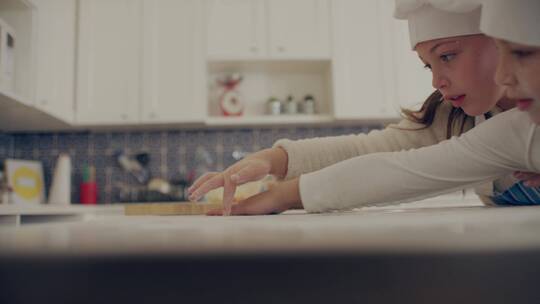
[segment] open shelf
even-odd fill
[[[333,116],[329,115],[252,115],[254,116],[230,117],[211,117],[206,120],[206,124],[209,126],[254,126],[277,125],[300,125],[321,124],[334,122]]]
[[[209,61],[207,72],[208,86],[207,117],[206,124],[212,126],[247,126],[289,124],[313,124],[328,123],[333,121],[333,114],[331,60],[254,60],[252,61]],[[216,79],[233,73],[242,75],[243,79],[237,90],[243,97],[244,111],[241,117],[229,117],[222,114],[219,102],[219,98],[222,91]],[[316,112],[312,114],[291,114],[269,115],[268,111],[267,102],[270,97],[275,97],[282,101],[286,100],[291,94],[297,102],[302,101],[306,95],[312,95],[315,99]]]

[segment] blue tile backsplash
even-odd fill
[[[121,194],[122,188],[138,186],[137,180],[119,167],[114,156],[119,149],[130,155],[146,151],[150,156],[149,169],[152,177],[161,177],[168,180],[186,177],[192,171],[221,170],[236,162],[234,157],[269,147],[278,139],[283,138],[295,139],[363,133],[382,126],[357,126],[355,127],[311,127],[267,128],[232,130],[190,130],[117,132],[103,133],[16,133],[12,134],[0,133],[0,159],[11,158],[42,161],[44,168],[47,191],[52,179],[52,173],[56,159],[60,153],[68,153],[71,157],[73,166],[72,175],[72,201],[77,203],[79,199],[78,186],[81,182],[82,168],[86,165],[93,165],[96,169],[96,178],[98,185],[98,203],[112,203],[127,200]]]

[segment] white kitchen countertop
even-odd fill
[[[280,215],[233,217],[182,216],[124,216],[114,212],[85,218],[81,221],[57,222],[53,217],[42,223],[31,222],[17,226],[0,227],[0,284],[5,290],[0,297],[0,302],[36,303],[45,298],[50,302],[66,303],[82,299],[84,303],[95,303],[106,299],[111,302],[128,303],[230,303],[376,303],[539,303],[537,282],[540,266],[540,207],[484,207],[474,200],[469,201],[446,197],[399,206],[371,207],[351,212],[308,214],[302,211],[292,211]]]
[[[19,227],[3,227],[0,231],[0,254],[36,254],[40,255],[55,254],[91,255],[124,254],[192,254],[302,252],[450,252],[501,251],[531,249],[540,249],[540,207],[482,207],[402,208],[398,206],[393,208],[369,209],[350,212],[319,214],[307,214],[302,211],[291,211],[281,215],[216,217],[200,216],[128,216],[112,214],[90,218],[84,221],[23,225]]]
[[[66,205],[44,204],[0,204],[0,216],[17,215],[56,215],[69,214],[100,213],[122,213],[123,209],[123,205],[114,204],[86,205],[76,204]]]

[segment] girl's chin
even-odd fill
[[[469,116],[477,116],[485,114],[485,113],[490,110],[484,111],[482,111],[483,109],[470,108],[465,106],[460,108]]]
[[[466,104],[464,102],[460,108],[469,116],[478,116],[483,115],[488,112],[492,110],[495,105],[496,104],[490,105],[484,105],[477,101],[468,99]]]
[[[534,110],[529,112],[529,116],[534,123],[538,125],[540,125],[540,109],[536,109]]]

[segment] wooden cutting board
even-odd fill
[[[211,210],[218,209],[222,207],[222,203],[201,203],[181,202],[179,203],[154,203],[134,204],[126,205],[124,209],[124,214],[129,216],[134,215],[201,215],[205,214]]]

